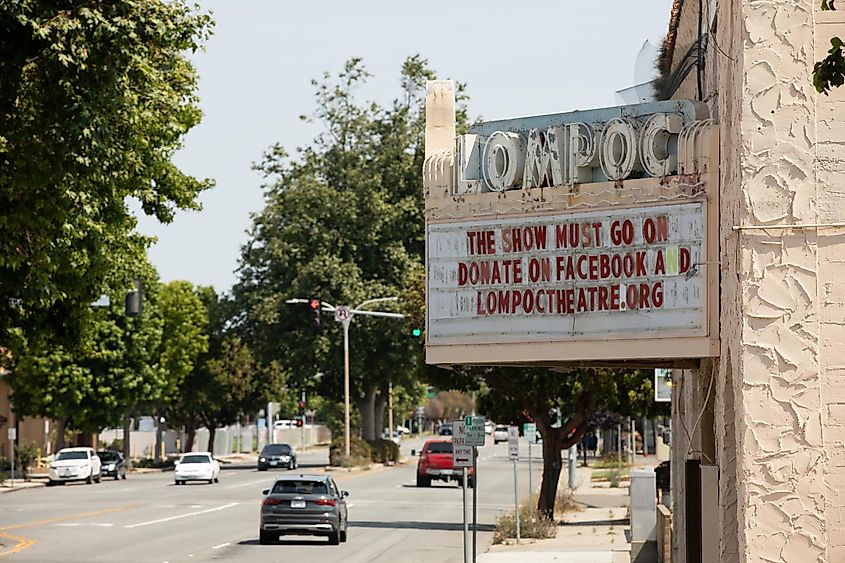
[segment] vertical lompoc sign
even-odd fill
[[[718,355],[717,315],[718,267],[718,170],[709,163],[718,161],[718,131],[694,102],[676,101],[477,124],[453,146],[426,157],[427,308],[427,362],[437,364],[507,364],[624,361],[641,360],[642,365],[667,366],[682,360]]]

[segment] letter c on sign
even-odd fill
[[[614,118],[607,122],[601,138],[600,159],[602,170],[609,180],[621,180],[629,176],[634,169],[637,159],[637,128],[633,121],[622,118]]]
[[[519,134],[497,131],[489,137],[484,147],[483,166],[484,177],[492,191],[503,191],[516,186],[517,182],[522,180],[524,172],[525,156],[525,142]]]
[[[669,175],[677,169],[677,155],[669,155],[669,144],[670,136],[679,134],[683,125],[682,115],[674,113],[658,113],[651,116],[647,121],[640,139],[640,151],[643,167],[652,177],[664,177]]]

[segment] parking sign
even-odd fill
[[[467,445],[472,446],[484,446],[486,437],[485,432],[485,418],[482,416],[476,416],[475,415],[465,417],[465,422]]]
[[[453,466],[457,468],[472,467],[473,447],[467,444],[467,440],[466,427],[464,421],[455,421],[453,424]]]
[[[508,426],[508,460],[519,460],[519,430],[517,426]]]

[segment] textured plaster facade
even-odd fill
[[[721,133],[720,221],[721,225],[721,357],[717,365],[679,374],[683,384],[674,397],[673,496],[675,527],[673,561],[685,562],[683,459],[696,458],[719,465],[719,510],[720,562],[845,562],[845,371],[845,229],[840,224],[845,221],[845,92],[840,90],[825,98],[812,88],[812,66],[828,49],[831,35],[845,36],[843,12],[819,12],[819,0],[719,0],[715,33],[710,34],[702,79],[704,96],[717,112]],[[698,24],[698,3],[686,2],[678,24],[673,66],[686,51]],[[682,425],[690,429],[702,408],[711,376],[713,380],[714,414],[710,426],[703,420],[690,445]],[[674,96],[695,98],[698,78],[693,71]],[[707,435],[714,439],[713,460],[706,454]]]

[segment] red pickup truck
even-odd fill
[[[416,486],[421,487],[429,487],[433,479],[445,481],[456,481],[460,486],[462,479],[463,470],[455,468],[453,462],[453,445],[451,440],[439,439],[434,439],[426,442],[420,452],[420,458],[417,465]],[[467,486],[471,488],[474,486],[474,473],[472,468],[468,468],[468,481]]]

